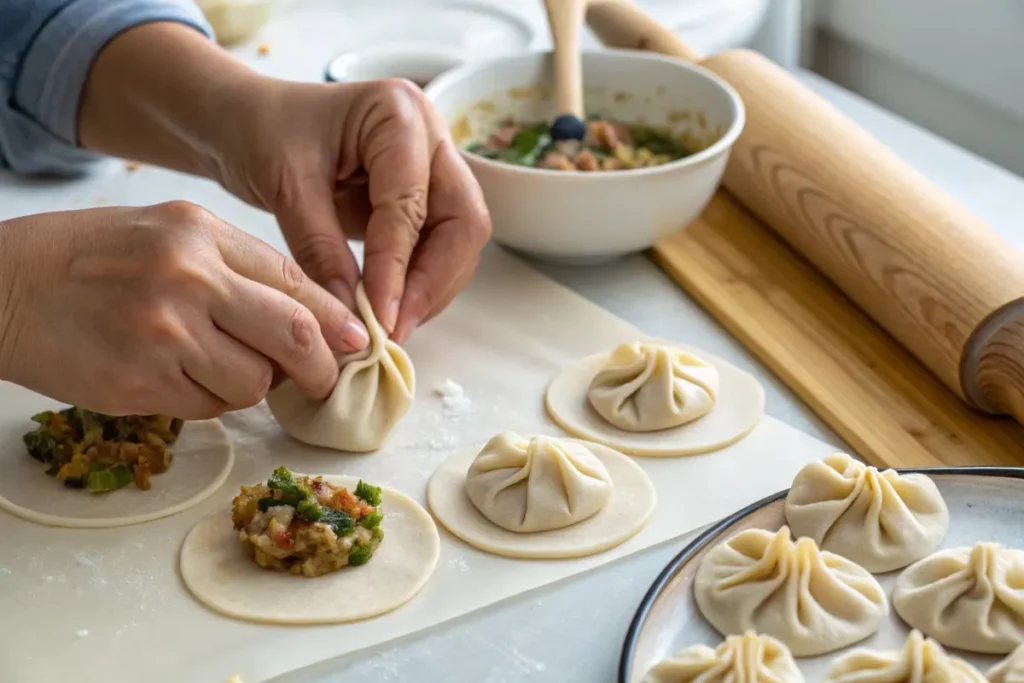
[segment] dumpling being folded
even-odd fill
[[[796,475],[785,503],[786,519],[794,535],[810,537],[823,549],[850,559],[872,572],[881,573],[898,569],[926,556],[939,546],[949,526],[949,511],[934,482],[924,474],[900,474],[893,469],[881,471],[863,464],[844,453],[836,453],[806,466]]]
[[[946,646],[978,653],[1007,654],[1024,641],[1024,551],[1006,548],[996,543],[982,542],[972,547],[963,547],[937,552],[908,567],[898,578],[893,593],[893,605],[898,615],[909,625]]]
[[[900,651],[877,651],[860,648],[839,657],[831,665],[824,683],[986,683],[985,677],[970,664],[964,660],[951,656],[934,640],[924,638],[919,631],[913,630]]]
[[[387,333],[375,318],[361,281],[356,292],[357,307],[371,338],[370,345],[360,352],[339,357],[341,372],[334,390],[325,401],[312,401],[289,379],[269,393],[266,400],[271,411],[281,426],[293,437],[309,444],[345,451],[364,452],[378,449],[389,433],[411,407],[415,392],[415,376],[412,362],[402,348],[388,338]]]
[[[990,683],[1024,683],[1024,642],[1009,655],[986,672],[986,677]]]
[[[661,662],[651,669],[643,679],[643,683],[804,683],[804,679],[787,647],[776,639],[749,631],[743,635],[728,636],[717,648],[713,649],[705,645],[694,645]]]
[[[710,412],[717,399],[719,380],[718,370],[713,366],[679,348],[644,342],[620,344],[609,355],[604,366],[594,377],[589,386],[588,399],[593,408],[611,425],[628,432],[649,432],[669,429],[694,421]]]
[[[500,527],[516,532],[539,532],[567,527],[595,515],[607,505],[612,496],[612,480],[604,464],[580,442],[541,436],[528,439],[507,430],[492,438],[480,452],[470,467],[466,477],[466,491],[473,504],[483,516]]]
[[[819,549],[811,538],[801,538],[794,542],[787,526],[775,533],[760,529],[749,529],[738,533],[709,551],[702,560],[694,580],[694,595],[700,611],[710,624],[725,636],[751,630],[774,637],[786,644],[796,657],[815,656],[836,650],[861,640],[875,632],[889,610],[884,590],[869,572],[846,558]]]

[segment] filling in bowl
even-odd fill
[[[354,492],[331,484],[321,477],[295,476],[285,467],[278,467],[264,484],[243,487],[233,501],[232,521],[241,541],[259,566],[309,577],[317,577],[346,567],[367,564],[385,535],[380,525],[384,516],[379,512],[381,489],[360,481]]]
[[[671,131],[640,124],[629,124],[604,118],[591,118],[586,123],[586,135],[583,141],[553,141],[550,135],[548,122],[518,122],[510,119],[502,122],[485,141],[477,141],[467,145],[466,150],[486,158],[513,164],[553,170],[578,171],[623,170],[660,166],[693,154]]]
[[[139,490],[151,489],[151,475],[166,472],[172,460],[171,446],[177,439],[184,424],[182,420],[161,415],[113,417],[75,407],[57,411],[45,411],[31,417],[38,426],[23,436],[23,441],[31,457],[49,466],[45,473],[55,477],[69,488],[83,488],[96,493],[115,490],[133,483]]]

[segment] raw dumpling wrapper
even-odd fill
[[[995,543],[981,542],[970,548],[966,547],[937,552],[910,566],[899,576],[893,594],[893,606],[900,617],[909,625],[946,646],[980,653],[1007,654],[1024,640],[1024,551],[1005,548]]]
[[[364,452],[378,449],[393,428],[410,409],[415,395],[415,378],[413,365],[404,350],[388,338],[387,334],[375,317],[361,282],[356,291],[357,307],[371,338],[370,344],[361,352],[339,358],[341,372],[335,388],[325,401],[312,401],[289,379],[268,394],[267,404],[280,425],[293,437],[312,445],[347,451]]]
[[[901,475],[893,469],[881,471],[863,464],[843,452],[806,465],[795,478],[785,503],[786,519],[794,535],[810,537],[823,549],[850,559],[874,573],[887,572],[904,567],[934,551],[945,536],[949,523],[948,509],[934,482],[924,474]]]
[[[990,683],[1024,683],[1024,642],[1008,656],[986,672],[986,677]]]
[[[796,657],[814,656],[833,651],[864,639],[876,631],[889,610],[885,593],[875,578],[866,570],[846,558],[819,549],[811,538],[801,538],[794,543],[786,526],[776,533],[760,529],[743,530],[710,550],[702,560],[694,581],[695,599],[702,614],[712,626],[725,635],[742,633],[751,630],[774,637],[786,644]]]
[[[825,683],[986,683],[985,677],[970,664],[964,660],[948,655],[936,641],[924,638],[919,631],[914,630],[910,634],[902,649],[898,651],[878,651],[860,648],[838,658],[832,663]]]
[[[575,441],[539,436],[528,439],[515,433],[506,431],[497,435],[486,444],[469,468],[466,479],[466,490],[471,501],[484,517],[500,527],[516,532],[539,532],[567,527],[593,516],[603,509],[612,497],[612,481],[604,464],[584,445]]]
[[[672,657],[657,664],[643,679],[643,683],[804,683],[804,679],[787,647],[776,639],[750,631],[742,635],[729,636],[715,650],[705,645],[697,645],[686,648]]]
[[[645,342],[634,342],[619,345],[609,355],[605,366],[593,377],[588,392],[588,399],[593,408],[611,425],[628,432],[652,432],[676,427],[693,421],[710,412],[717,398],[719,383],[718,371],[715,367],[681,349]]]

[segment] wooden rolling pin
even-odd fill
[[[1024,425],[1024,258],[977,218],[941,192],[880,142],[767,58],[748,50],[730,50],[706,59],[627,0],[590,0],[586,19],[593,32],[606,46],[650,50],[698,63],[730,83],[744,100],[747,112],[746,128],[735,144],[722,184],[930,369],[946,385],[973,406],[989,413],[1011,415]]]

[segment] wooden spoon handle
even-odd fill
[[[558,115],[570,114],[582,120],[584,115],[581,64],[580,59],[580,36],[587,6],[587,0],[545,0],[546,9],[554,46],[554,78]]]
[[[586,22],[594,33],[606,46],[620,48],[644,50],[671,56],[690,62],[700,62],[704,56],[688,45],[673,31],[665,27],[629,0],[590,0],[586,13]]]

